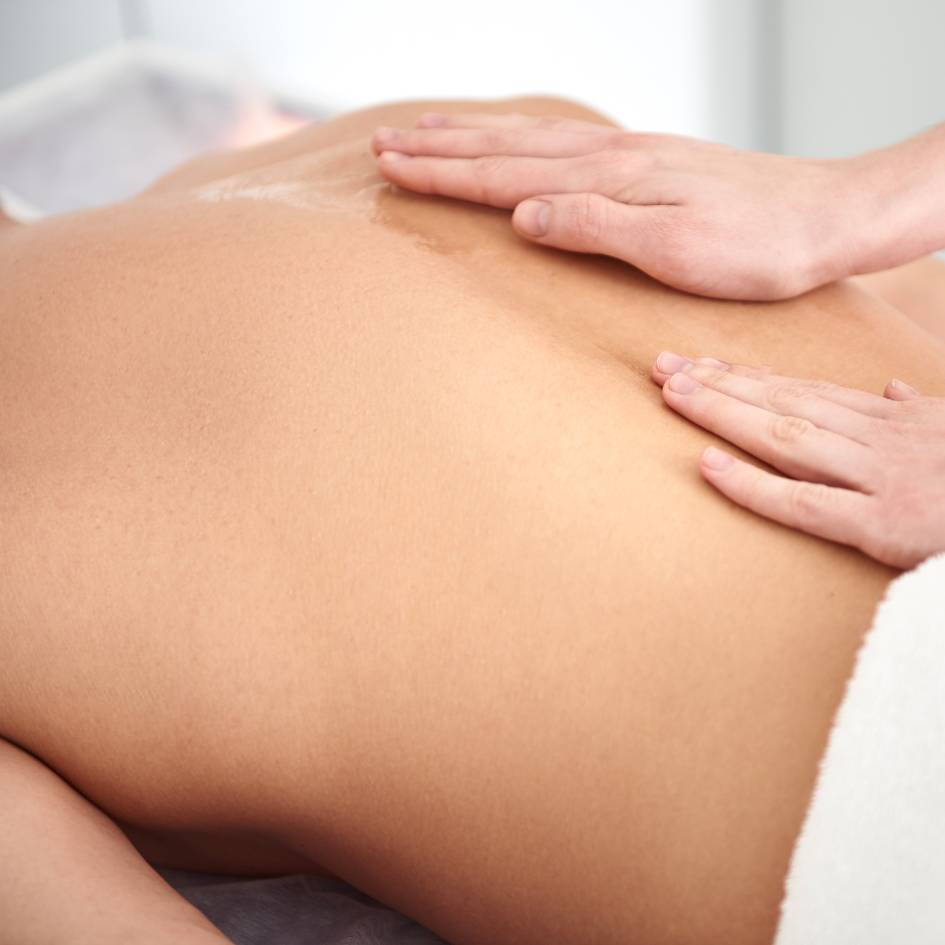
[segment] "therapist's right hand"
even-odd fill
[[[614,256],[679,289],[717,298],[768,300],[790,297],[851,273],[860,248],[852,244],[866,230],[858,216],[864,201],[859,159],[813,160],[744,151],[679,136],[634,133],[583,121],[511,115],[426,115],[411,129],[378,128],[372,141],[381,174],[396,185],[422,193],[443,195],[514,210],[513,226],[523,237],[548,247]]]
[[[703,476],[734,503],[784,525],[857,548],[881,562],[900,569],[912,568],[931,556],[945,552],[945,397],[926,397],[900,380],[889,381],[882,396],[820,380],[808,380],[774,374],[768,369],[727,363],[713,358],[690,359],[665,350],[655,361],[651,376],[662,388],[664,402],[679,414],[781,472],[781,476],[710,445],[702,452],[700,467]]]

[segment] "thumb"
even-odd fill
[[[597,253],[613,256],[639,266],[649,240],[656,207],[628,205],[594,193],[550,195],[530,198],[517,205],[512,218],[513,227],[522,236],[540,244],[576,252]]]
[[[899,401],[911,400],[921,396],[918,390],[898,379],[893,378],[885,387],[883,396],[888,399]]]

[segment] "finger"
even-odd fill
[[[671,352],[663,352],[656,360],[654,375],[658,372],[666,376],[679,371],[684,371],[704,385],[739,400],[765,409],[774,414],[797,417],[810,421],[820,428],[834,432],[868,445],[876,439],[876,419],[820,396],[817,388],[796,380],[773,381],[770,374],[751,376],[732,372],[726,363],[710,358],[701,358],[693,362]]]
[[[689,373],[681,372],[673,375],[663,387],[663,400],[674,410],[705,429],[720,436],[792,477],[823,483],[841,484],[865,489],[871,484],[874,473],[874,453],[869,447],[841,435],[821,429],[808,420],[792,416],[780,415],[721,393],[700,383]]]
[[[868,416],[880,418],[887,418],[893,415],[893,409],[889,402],[879,395],[819,379],[800,379],[768,371],[764,375],[769,383],[801,386],[810,390],[822,398],[844,406]],[[749,376],[756,376],[757,369],[742,365],[731,364],[729,368],[733,373]]]
[[[659,235],[657,214],[666,208],[654,205],[633,206],[613,200],[599,192],[543,194],[517,205],[511,222],[519,234],[540,244],[574,252],[599,253],[616,257],[652,274],[650,264]]]
[[[494,155],[476,158],[412,157],[385,150],[378,158],[378,169],[385,178],[402,187],[421,193],[452,197],[509,209],[536,193],[565,193],[604,189],[612,186],[613,169],[600,162],[596,154],[562,158],[543,158]]]
[[[616,129],[614,125],[589,122],[557,116],[530,116],[518,113],[493,114],[489,113],[448,113],[426,112],[421,115],[416,124],[420,128],[442,127],[451,128],[495,128],[518,129],[540,129],[588,134],[611,133]]]
[[[387,149],[413,155],[467,158],[496,155],[543,157],[567,157],[591,153],[609,147],[629,147],[632,137],[613,129],[609,135],[591,135],[577,132],[524,129],[436,129],[403,130],[381,126],[375,130],[371,142],[375,155]]]
[[[789,389],[799,396],[816,396],[872,417],[888,418],[894,415],[895,409],[887,400],[880,396],[868,392],[845,387],[824,380],[794,378],[776,373],[769,367],[756,367],[719,361],[713,358],[697,358],[695,362],[707,362],[738,376],[760,379],[771,385],[779,385],[785,389]],[[669,375],[653,368],[653,380],[662,385]],[[692,359],[684,358],[687,362],[692,363]]]
[[[905,401],[915,399],[921,396],[920,392],[913,387],[899,380],[894,378],[885,387],[883,396],[887,399],[895,401]]]
[[[700,357],[693,359],[682,356],[670,351],[663,351],[656,358],[651,368],[651,376],[655,383],[662,387],[665,382],[675,373],[685,370],[693,364],[705,364],[720,370],[730,369],[732,365],[711,357]],[[762,372],[766,371],[770,373],[770,369],[757,369],[757,377],[765,376]]]
[[[861,548],[866,542],[866,525],[871,519],[874,499],[861,493],[811,482],[791,480],[769,473],[713,447],[707,447],[700,460],[700,472],[711,484],[735,503],[769,519],[816,536]]]

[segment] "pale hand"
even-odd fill
[[[614,256],[681,290],[721,298],[768,300],[790,297],[853,272],[857,249],[850,244],[862,230],[856,208],[864,203],[857,159],[812,160],[749,152],[679,136],[627,132],[610,126],[568,119],[489,114],[443,115],[428,113],[410,131],[379,127],[371,140],[382,176],[401,187],[426,194],[442,195],[514,210],[513,225],[522,236],[548,247]]]
[[[738,505],[785,525],[857,548],[881,562],[904,570],[945,549],[945,398],[924,397],[900,381],[891,381],[881,396],[821,381],[801,380],[709,358],[690,360],[666,351],[658,357],[651,376],[662,387],[664,403],[688,419],[786,474],[772,474],[712,446],[701,453],[700,472],[713,486]]]

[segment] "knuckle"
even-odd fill
[[[483,151],[493,152],[502,150],[505,144],[505,135],[501,130],[493,129],[489,129],[481,132],[480,145]]]
[[[692,376],[708,387],[723,391],[728,388],[729,375],[727,369],[708,365],[697,361],[694,366],[687,371]]]
[[[763,380],[774,374],[774,370],[772,366],[768,365],[755,366],[739,364],[732,364],[730,368],[731,372],[750,378]]]
[[[830,493],[828,487],[822,484],[801,481],[795,483],[791,490],[789,500],[791,510],[800,521],[808,521],[818,516],[823,510],[829,501]]]
[[[619,173],[625,173],[630,162],[627,158],[631,157],[623,150],[612,148],[605,148],[593,153],[590,159],[598,172],[607,175]]]
[[[771,438],[782,443],[794,443],[807,436],[813,431],[814,427],[813,423],[807,419],[786,415],[774,417],[770,422],[769,431]]]
[[[508,158],[503,155],[489,155],[475,159],[474,165],[478,192],[478,199],[482,202],[490,204],[497,202],[500,196],[502,175],[508,164]]]
[[[914,433],[911,425],[903,416],[894,415],[869,417],[863,421],[865,430],[869,438],[869,444],[875,448],[886,449],[894,446],[901,450],[913,437],[909,435]]]
[[[475,166],[478,174],[484,178],[491,177],[501,172],[507,166],[507,160],[506,156],[493,154],[477,158]]]
[[[795,385],[799,398],[810,399],[821,397],[828,397],[841,389],[838,385],[829,381],[821,380],[810,380]]]
[[[590,194],[584,194],[575,199],[570,206],[569,220],[571,232],[583,243],[591,244],[598,243],[605,231],[605,219],[598,201]]]
[[[698,375],[705,385],[715,388],[721,388],[725,387],[729,379],[729,375],[727,369],[714,367],[701,366],[698,370]]]
[[[808,399],[812,395],[808,389],[798,384],[786,383],[784,384],[776,384],[768,388],[765,397],[766,403],[771,409],[780,410],[786,408],[802,400]]]

